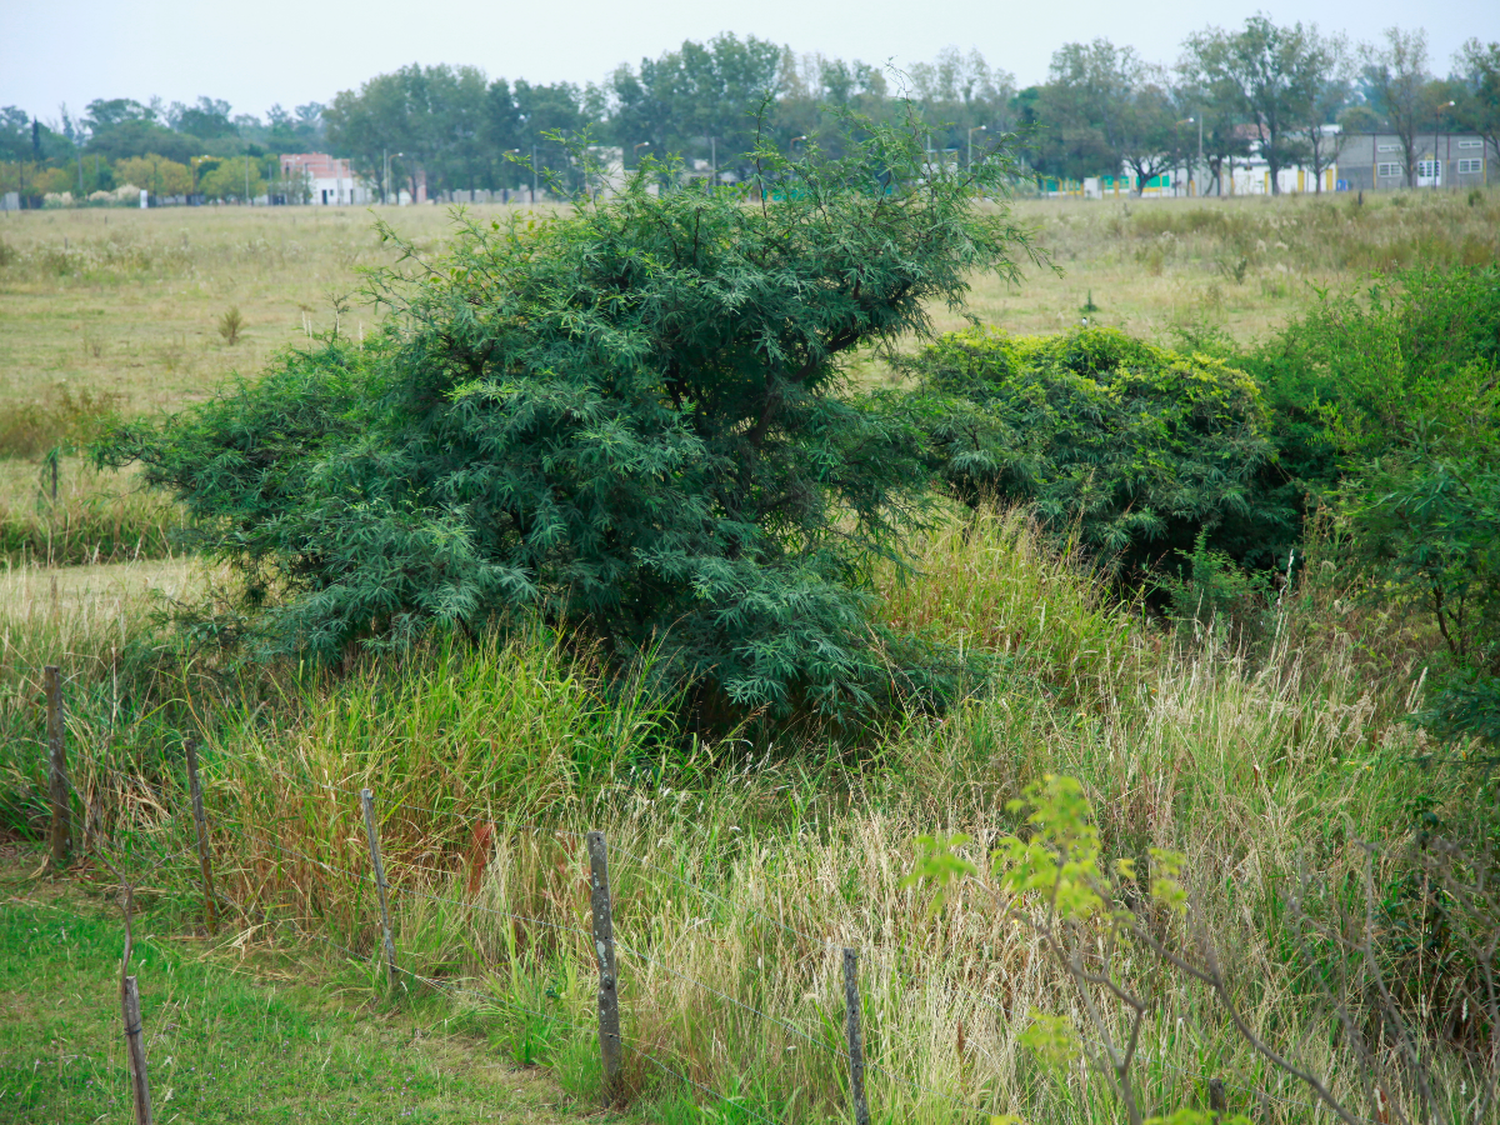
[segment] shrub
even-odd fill
[[[1084,547],[1125,575],[1138,576],[1175,564],[1206,531],[1209,547],[1246,560],[1291,532],[1280,514],[1259,504],[1253,485],[1257,473],[1272,457],[1259,390],[1250,378],[1219,360],[1200,354],[1185,356],[1148,345],[1111,328],[1095,328],[1049,338],[1028,338],[975,330],[949,335],[934,343],[911,364],[924,386],[908,404],[929,436],[934,465],[954,495],[974,507],[987,498],[1028,504],[1054,535],[1076,535]]]
[[[915,430],[840,398],[842,360],[856,348],[925,329],[930,302],[958,303],[976,267],[1016,274],[1008,254],[1026,242],[999,210],[975,211],[976,189],[1001,189],[1005,168],[989,162],[969,177],[925,175],[921,132],[869,127],[848,142],[849,157],[823,161],[815,149],[794,163],[765,148],[749,195],[686,189],[653,194],[654,169],[637,176],[620,195],[581,200],[570,214],[541,222],[461,223],[448,253],[413,276],[376,275],[374,288],[397,312],[380,344],[364,350],[338,339],[287,357],[265,379],[180,418],[159,433],[121,430],[109,459],[145,458],[152,481],[173,487],[210,530],[210,546],[246,568],[261,591],[276,587],[289,596],[267,620],[278,644],[334,657],[352,643],[399,645],[439,623],[472,630],[520,608],[589,632],[616,661],[654,644],[665,668],[707,681],[732,708],[841,714],[870,702],[881,672],[862,591],[872,559],[899,555],[898,531],[921,519],[924,479]]]

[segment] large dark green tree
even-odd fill
[[[652,193],[643,174],[626,191],[545,222],[461,226],[444,256],[374,280],[394,314],[380,342],[361,349],[342,339],[284,358],[262,381],[177,417],[160,432],[123,432],[112,456],[143,458],[151,482],[175,488],[211,539],[275,605],[266,624],[283,645],[333,657],[354,643],[395,643],[437,624],[476,631],[505,614],[534,613],[584,631],[619,660],[654,645],[661,661],[738,707],[841,709],[862,704],[883,676],[860,588],[873,560],[899,556],[899,529],[919,517],[926,491],[916,429],[843,397],[843,363],[860,348],[927,331],[930,307],[960,302],[976,268],[1016,277],[1015,253],[1029,245],[1001,208],[974,209],[976,187],[999,193],[1006,169],[991,160],[969,177],[924,175],[920,133],[863,127],[844,160],[822,160],[816,147],[794,163],[762,148],[756,180],[739,195],[691,189]]]

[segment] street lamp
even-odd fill
[[[1437,191],[1443,166],[1446,161],[1440,160],[1438,156],[1439,142],[1438,134],[1435,127],[1434,148],[1433,189]],[[1435,126],[1441,121],[1445,111],[1455,106],[1457,101],[1451,100],[1438,106],[1435,115]]]
[[[804,142],[808,139],[807,135],[799,135],[791,138],[789,144],[789,150],[793,155],[795,152],[795,146],[799,141]]]
[[[977,131],[982,131],[987,132],[987,126],[982,125],[969,128],[967,132],[968,152],[968,166],[972,171],[973,161],[973,134]]]
[[[388,189],[391,173],[391,165],[390,160],[391,156],[400,157],[404,156],[404,152],[398,152],[392,155],[387,148],[384,152],[384,167],[383,171],[384,177],[382,181],[382,202],[386,203],[385,194]],[[399,192],[397,192],[397,202],[399,205]]]
[[[652,148],[652,143],[648,141],[636,143],[633,147],[632,154],[632,159],[637,160],[637,168],[640,168],[638,155],[640,148]]]
[[[1190,182],[1196,183],[1195,176],[1197,172],[1202,170],[1203,164],[1203,121],[1200,113],[1194,118],[1189,118],[1190,123],[1196,120],[1198,128],[1198,151],[1197,160],[1190,178]],[[1197,185],[1196,194],[1202,195],[1201,185]]]

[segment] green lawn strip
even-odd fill
[[[467,1037],[444,1033],[437,1022],[410,1012],[341,1007],[304,984],[258,980],[193,955],[197,946],[154,934],[149,916],[138,918],[131,971],[138,977],[155,1120],[183,1123],[314,1121],[411,1122],[502,1121],[541,1125],[568,1119],[559,1107],[565,1100],[545,1071],[518,1069],[503,1056]],[[131,1101],[119,1002],[119,963],[123,932],[119,911],[109,898],[88,898],[74,884],[16,880],[17,868],[8,863],[0,887],[0,1123],[82,1122],[129,1119]],[[40,858],[33,852],[24,858],[34,870]]]

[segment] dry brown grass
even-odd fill
[[[168,410],[204,396],[232,372],[254,375],[274,351],[331,326],[333,297],[357,293],[361,268],[389,264],[393,254],[373,232],[373,210],[422,247],[435,248],[451,229],[448,207],[416,208],[185,208],[19,212],[0,219],[0,236],[11,249],[0,269],[0,402],[30,399],[59,384],[118,396],[126,411]],[[1478,206],[1452,193],[1368,195],[1362,209],[1347,195],[1132,201],[1018,200],[1015,212],[1063,272],[1029,269],[1023,286],[1011,290],[986,277],[976,278],[969,310],[983,322],[1024,334],[1054,332],[1077,323],[1090,293],[1100,310],[1091,319],[1152,339],[1169,338],[1175,326],[1210,324],[1243,341],[1266,334],[1298,312],[1316,286],[1355,284],[1370,270],[1423,263],[1492,261],[1500,256],[1500,196],[1491,191]],[[374,322],[374,312],[356,300],[345,326],[356,334]],[[232,346],[220,332],[222,319],[236,307],[244,324]],[[963,319],[938,309],[934,318],[939,331],[962,326]],[[516,209],[480,206],[470,209],[481,219]]]
[[[1244,343],[1265,335],[1298,314],[1319,287],[1357,284],[1368,272],[1422,264],[1484,264],[1500,257],[1500,194],[1492,191],[1476,206],[1457,193],[1368,195],[1362,208],[1348,195],[1142,200],[1019,200],[1016,217],[1032,227],[1063,275],[1029,269],[1025,286],[1010,291],[985,278],[976,280],[970,309],[981,321],[1018,333],[1052,333],[1077,324],[1090,294],[1099,310],[1089,318],[1151,340],[1170,339],[1174,328],[1208,323]],[[963,321],[945,314],[937,317],[940,330],[960,327]]]

